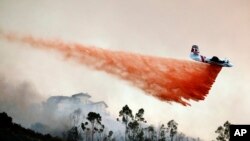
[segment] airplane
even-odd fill
[[[194,59],[193,60],[205,63],[211,64],[213,65],[217,65],[223,67],[231,67],[233,66],[228,59],[220,60],[222,59],[220,59],[216,56],[214,56],[211,58],[201,55],[200,56],[199,47],[197,45],[193,45],[191,49],[190,58]]]

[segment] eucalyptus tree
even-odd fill
[[[223,126],[219,126],[215,132],[215,133],[219,134],[216,139],[218,141],[228,141],[230,137],[229,127],[231,123],[228,121],[226,121]]]
[[[134,117],[132,113],[132,110],[127,106],[129,105],[125,105],[122,109],[122,110],[119,111],[119,117],[123,118],[122,119],[122,123],[125,125],[125,141],[127,141],[128,127],[129,129],[128,124],[128,123],[134,119]],[[119,120],[118,118],[117,120]]]
[[[98,132],[98,127],[102,126],[101,121],[101,117],[99,113],[91,112],[89,112],[87,118],[87,119],[91,124],[91,141],[93,141],[94,137],[94,133],[97,132]]]
[[[167,124],[168,127],[167,128],[168,131],[171,139],[171,141],[173,141],[174,136],[177,134],[177,129],[178,123],[173,120],[170,120]]]
[[[163,123],[160,127],[159,132],[159,141],[165,141],[166,139],[166,128],[164,124]]]
[[[135,114],[135,118],[131,121],[130,121],[128,125],[129,129],[130,133],[129,131],[129,136],[128,136],[130,140],[137,141],[143,141],[144,139],[144,132],[142,126],[142,124],[146,122],[144,116],[143,118],[144,114],[144,109],[140,108],[142,109],[139,109],[137,113]]]

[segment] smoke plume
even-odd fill
[[[15,117],[14,120],[15,122],[20,123],[26,127],[29,127],[31,122],[36,122],[40,115],[40,105],[37,103],[40,103],[43,98],[30,83],[27,82],[17,83],[12,80],[11,80],[6,77],[1,73],[0,74],[0,112],[7,112],[11,117]]]
[[[93,105],[89,104],[84,104],[75,98],[64,96],[50,96],[47,100],[43,97],[41,95],[31,83],[27,82],[17,82],[6,77],[0,71],[0,112],[5,112],[12,117],[14,122],[20,124],[26,128],[30,128],[35,131],[41,133],[46,134],[50,134],[63,137],[63,133],[69,130],[74,126],[79,126],[82,122],[86,122],[88,120],[86,119],[88,112],[92,111],[100,113],[102,117],[102,122],[105,126],[105,130],[113,130],[116,134],[123,133],[123,128],[122,124],[116,121],[116,119],[108,115],[106,109],[96,108],[95,102]],[[92,103],[92,101],[88,100],[89,101]]]
[[[16,34],[10,34],[0,33],[0,37],[8,40],[12,42],[19,42],[28,44],[33,47],[36,48],[48,50],[53,50],[63,55],[67,58],[71,59],[94,69],[104,71],[110,74],[112,74],[130,82],[135,86],[141,89],[147,93],[161,100],[169,102],[176,102],[186,106],[189,105],[188,100],[196,100],[194,101],[204,100],[222,67],[198,62],[168,58],[164,58],[131,53],[118,51],[113,51],[75,43],[67,43],[57,40],[50,40],[31,37],[33,36],[20,36]]]

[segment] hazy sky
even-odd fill
[[[250,0],[244,0],[141,0],[63,0],[22,0],[0,0],[0,30],[17,32],[24,34],[30,34],[38,37],[60,39],[67,41],[93,45],[109,49],[126,51],[157,56],[162,56],[185,59],[189,59],[189,52],[192,44],[199,44],[202,54],[210,56],[215,55],[230,58],[235,67],[231,68],[223,68],[205,101],[191,102],[192,107],[187,107],[174,103],[170,104],[146,95],[140,90],[126,82],[103,72],[94,71],[64,58],[57,54],[34,49],[22,44],[15,44],[0,40],[0,73],[9,81],[14,83],[29,82],[45,98],[54,95],[70,95],[80,92],[87,92],[91,95],[93,101],[105,101],[109,107],[110,114],[116,117],[120,109],[127,103],[135,111],[141,108],[145,108],[145,118],[156,125],[167,122],[172,119],[176,120],[179,124],[179,130],[190,136],[199,137],[205,140],[215,139],[216,135],[214,131],[227,120],[235,124],[250,124],[250,98],[249,91],[250,77],[249,73],[250,31]]]

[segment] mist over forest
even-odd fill
[[[153,125],[147,122],[147,119],[144,118],[144,114],[148,109],[130,109],[128,104],[123,106],[115,118],[107,110],[108,105],[103,101],[91,101],[91,94],[85,93],[77,93],[70,96],[53,96],[43,99],[33,86],[27,82],[16,84],[6,79],[5,77],[1,76],[0,83],[0,112],[5,112],[12,118],[14,123],[16,123],[25,128],[44,135],[50,135],[63,140],[82,141],[111,141],[115,140],[122,141],[135,141],[139,140],[144,141],[201,141],[203,137],[190,137],[178,130],[178,122],[173,119],[166,119],[166,121],[159,121],[160,125]],[[218,128],[217,133],[222,136],[221,133],[227,128]]]

